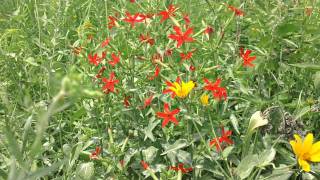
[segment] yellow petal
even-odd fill
[[[291,140],[290,143],[291,147],[292,146],[293,151],[297,157],[298,155],[299,157],[299,149],[296,141]]]
[[[319,153],[310,155],[310,159],[309,160],[313,162],[320,162],[320,151]]]
[[[311,149],[310,154],[316,154],[320,153],[320,141],[316,142],[315,144],[313,144]]]
[[[303,142],[303,151],[304,153],[309,152],[310,152],[312,147],[313,141],[313,135],[312,133],[308,133]]]
[[[310,164],[306,161],[300,158],[298,160],[299,165],[301,166],[304,171],[309,172],[310,172],[311,168],[310,169]]]

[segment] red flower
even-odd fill
[[[221,132],[221,137],[217,137],[215,138],[210,141],[210,147],[214,145],[216,146],[217,151],[219,151],[223,148],[222,143],[226,143],[228,145],[232,145],[234,142],[228,137],[232,135],[232,131],[225,131],[223,126]]]
[[[123,19],[125,21],[129,23],[130,23],[132,28],[134,27],[135,23],[142,22],[146,19],[146,16],[143,15],[139,13],[137,13],[133,15],[132,15],[128,12],[126,12],[126,15],[127,17]]]
[[[236,16],[243,16],[244,14],[245,13],[241,10],[233,6],[229,5],[228,8],[235,13]]]
[[[150,106],[150,104],[151,104],[153,99],[153,95],[151,95],[151,96],[146,99],[145,99],[143,108],[147,108],[145,107]]]
[[[225,88],[221,87],[219,87],[220,83],[221,83],[221,79],[219,77],[214,84],[207,79],[205,78],[203,79],[206,84],[208,84],[203,88],[206,90],[211,91],[214,97],[220,100],[223,96],[226,101],[227,98],[227,93]]]
[[[250,50],[246,50],[245,54],[244,51],[244,49],[242,48],[240,48],[240,56],[242,57],[243,61],[243,66],[253,67],[255,65],[250,62],[254,61],[256,58],[256,56],[251,56],[250,58],[250,55],[252,51]]]
[[[106,69],[106,68],[104,65],[98,72],[98,74],[94,77],[98,78],[102,78],[101,77],[103,73]]]
[[[162,123],[162,128],[164,128],[169,122],[170,121],[174,123],[176,125],[180,124],[179,123],[175,117],[175,115],[179,113],[180,112],[180,108],[179,110],[178,108],[173,110],[174,111],[170,111],[169,106],[166,102],[164,105],[164,112],[157,112],[157,116],[164,119]]]
[[[102,60],[103,59],[106,57],[106,52],[103,52],[101,58],[100,56],[99,58],[97,53],[93,56],[90,54],[88,54],[89,63],[92,64],[94,64],[96,66],[100,65],[99,64]]]
[[[188,52],[184,54],[185,53],[180,53],[181,60],[187,60],[191,58],[193,54],[192,50],[191,52]]]
[[[166,94],[171,93],[171,98],[174,98],[176,95],[177,94],[173,91],[172,91],[170,87],[174,87],[175,89],[175,85],[169,81],[166,81],[166,83],[168,87],[168,88],[163,91],[163,94]],[[176,80],[177,83],[181,84],[181,80],[180,77],[177,77]]]
[[[135,3],[135,0],[130,0],[131,3]]]
[[[125,96],[124,99],[123,103],[126,108],[130,106],[130,104],[129,99],[132,97],[128,96]]]
[[[99,147],[97,146],[95,150],[95,151],[92,152],[89,157],[91,157],[89,158],[94,160],[99,158],[98,157],[101,153],[101,147]]]
[[[154,46],[155,40],[148,35],[145,35],[145,36],[141,34],[139,38],[141,42],[149,43],[152,47],[153,44]]]
[[[189,15],[184,15],[184,17],[183,18],[187,26],[191,23]]]
[[[156,66],[155,71],[153,76],[149,77],[149,80],[154,80],[155,78],[159,76],[160,71],[160,67],[158,66]]]
[[[175,16],[174,13],[175,12],[177,8],[173,5],[169,5],[168,10],[162,11],[157,15],[162,16],[162,20],[161,18],[160,23],[161,23],[169,18],[171,17],[169,16]]]
[[[209,35],[214,32],[214,29],[210,26],[206,27],[206,29],[204,30],[204,34],[209,34]]]
[[[140,162],[142,167],[143,167],[144,170],[147,170],[149,167],[148,163],[144,162],[146,161],[141,160]]]
[[[191,168],[184,168],[184,164],[183,163],[179,163],[177,167],[173,166],[172,166],[168,168],[178,172],[179,171],[181,171],[183,173],[187,173],[193,170],[193,168],[189,167]]]
[[[171,56],[173,54],[173,50],[171,49],[167,49],[165,52],[165,56]]]
[[[195,66],[191,65],[190,64],[189,70],[191,71],[195,71],[196,70]]]
[[[109,45],[109,43],[111,39],[110,38],[106,38],[106,40],[105,41],[101,43],[101,47],[103,48]]]
[[[111,59],[108,63],[112,66],[114,67],[118,62],[119,64],[120,59],[121,58],[114,53],[111,54],[112,60]]]
[[[115,25],[116,27],[116,23],[117,19],[116,18],[112,16],[108,16],[109,21],[108,24],[108,29],[112,29]]]
[[[162,62],[163,61],[163,57],[160,55],[162,54],[156,53],[152,55],[152,60],[151,58],[152,62],[153,63],[157,63],[157,61],[161,61]]]
[[[191,35],[193,33],[193,29],[192,28],[188,28],[185,33],[184,31],[184,34],[178,26],[175,26],[173,27],[175,32],[177,33],[175,34],[171,34],[167,37],[169,38],[177,41],[177,48],[179,48],[183,43],[188,42],[192,42],[195,40],[191,37],[188,36]]]
[[[110,92],[114,92],[114,88],[115,84],[118,84],[119,82],[119,80],[113,78],[115,78],[115,73],[113,72],[111,72],[109,76],[109,79],[105,78],[102,78],[102,82],[106,83],[105,84],[102,89],[103,89],[103,93],[104,91],[107,95]]]

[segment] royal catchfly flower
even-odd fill
[[[106,40],[101,43],[101,47],[103,48],[109,45],[111,39],[107,37],[108,38],[104,39]]]
[[[154,95],[150,95],[150,98],[149,96],[146,100],[145,98],[143,109],[144,109],[148,106],[150,106],[154,97]]]
[[[109,79],[105,78],[102,78],[102,82],[105,83],[102,89],[103,89],[103,92],[107,94],[110,92],[114,92],[115,87],[114,89],[115,84],[118,84],[119,82],[119,80],[115,79],[115,73],[113,72],[111,72],[109,76]]]
[[[177,34],[172,34],[168,35],[168,38],[172,39],[176,41],[177,41],[177,48],[178,48],[184,43],[188,42],[192,42],[195,40],[191,37],[189,37],[193,32],[193,28],[187,28],[187,29],[184,33],[182,32],[180,27],[176,26],[173,27],[173,28],[176,33]]]
[[[184,53],[180,53],[181,60],[187,60],[191,58],[192,58],[193,54],[193,53],[191,50],[190,52]]]
[[[154,75],[148,78],[149,80],[153,80],[159,76],[160,70],[161,70],[159,66],[156,66],[155,70]]]
[[[108,16],[109,21],[108,24],[108,29],[112,29],[113,27],[117,26],[117,19],[116,18],[112,16]]]
[[[108,63],[112,66],[114,67],[118,62],[119,64],[120,59],[121,58],[114,53],[112,53],[111,55],[112,61],[111,59]],[[118,54],[120,54],[119,52]]]
[[[179,113],[180,111],[180,109],[179,108],[175,109],[172,111],[170,111],[169,106],[169,104],[165,103],[164,106],[164,112],[157,112],[157,116],[160,118],[163,118],[162,127],[163,129],[170,121],[176,125],[180,124],[179,123],[175,117],[175,115]]]
[[[228,4],[228,8],[235,13],[236,16],[243,16],[244,14],[245,13],[241,10],[233,6],[229,5]]]
[[[95,64],[93,65],[98,66],[101,61],[106,57],[106,52],[102,52],[101,58],[100,56],[99,58],[97,53],[96,52],[93,56],[90,54],[88,54],[89,63],[91,64]]]
[[[253,51],[249,50],[246,50],[245,53],[243,48],[240,48],[240,55],[243,60],[243,66],[253,67],[255,65],[251,63],[253,62],[252,61],[256,60],[256,56],[252,56],[250,57],[251,52]]]
[[[204,87],[205,90],[211,91],[213,96],[214,96],[214,98],[221,100],[221,99],[223,96],[226,101],[227,98],[227,92],[225,88],[221,87],[219,87],[220,83],[221,83],[221,79],[219,78],[217,79],[215,83],[210,82],[208,79],[205,78],[203,79],[206,84]]]
[[[161,23],[169,18],[171,17],[169,16],[175,16],[174,13],[175,12],[177,8],[173,5],[169,5],[168,10],[161,11],[158,15],[163,17],[162,18],[160,21],[160,23]]]
[[[210,147],[214,145],[215,145],[217,151],[219,151],[224,148],[224,147],[226,143],[228,145],[232,145],[233,143],[233,141],[228,137],[232,135],[232,131],[225,131],[224,127],[222,127],[221,130],[221,137],[217,137],[211,140],[210,143]],[[225,144],[223,144],[224,142]]]
[[[291,140],[290,143],[290,144],[292,147],[294,154],[295,154],[298,161],[298,163],[304,171],[309,172],[310,172],[311,168],[309,162],[320,162],[320,141],[313,143],[313,135],[312,133],[308,133],[304,140],[302,141],[301,137],[297,134],[294,135],[295,140]]]
[[[98,72],[95,77],[99,79],[100,77],[101,79],[102,75],[106,69],[106,67],[105,66],[101,67],[101,68]]]
[[[179,163],[178,166],[170,166],[169,169],[179,172],[177,171],[180,171],[185,174],[186,173],[187,173],[193,170],[193,168],[192,167],[186,168],[184,168],[184,164],[183,163]]]
[[[126,15],[127,17],[123,19],[125,21],[131,24],[131,27],[134,28],[135,23],[143,22],[146,18],[147,17],[141,14],[142,13],[137,13],[133,15],[132,15],[128,12],[126,12]]]
[[[155,41],[155,40],[148,35],[144,35],[142,33],[139,37],[139,38],[141,42],[150,44],[151,46],[154,45]]]
[[[177,96],[181,98],[185,98],[191,91],[195,86],[195,83],[192,81],[190,81],[186,83],[180,80],[180,78],[177,78],[176,82],[172,83],[168,81],[166,83],[168,87],[167,89],[163,91],[163,94],[171,93],[171,95],[174,99],[175,96]]]
[[[149,168],[149,164],[146,162],[142,160],[141,159],[140,163],[144,170],[147,170]]]
[[[97,158],[98,160],[98,157],[101,153],[102,148],[98,146],[95,148],[95,152],[94,150],[90,155],[90,159],[96,160]]]

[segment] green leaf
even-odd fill
[[[295,111],[294,116],[294,120],[296,120],[300,118],[309,112],[310,112],[311,108],[310,106],[306,106],[301,109]]]
[[[152,146],[150,146],[150,147],[142,151],[143,156],[145,161],[149,162],[150,163],[152,162],[157,155],[158,149]]]
[[[242,160],[238,166],[236,170],[236,174],[242,179],[244,179],[248,177],[251,173],[253,169],[258,163],[258,155],[254,154],[253,155],[249,155],[247,156],[243,159]]]
[[[314,79],[314,85],[316,90],[319,91],[320,91],[320,71],[318,72],[316,74],[315,73],[313,77]]]
[[[312,70],[320,70],[320,66],[319,64],[305,63],[296,63],[294,64],[289,64],[289,65],[300,68]]]
[[[300,29],[299,26],[298,26],[295,24],[285,23],[287,24],[283,24],[279,26],[278,25],[277,32],[280,36],[281,36],[285,35],[289,33],[299,32],[297,31]]]
[[[259,167],[263,167],[269,165],[273,160],[275,158],[276,152],[274,148],[270,148],[272,149],[267,149],[262,152],[259,156],[259,160],[258,165]]]
[[[62,160],[64,161],[60,161],[55,163],[48,167],[45,167],[38,169],[29,176],[28,175],[28,179],[37,179],[48,175],[54,172],[54,171],[58,171],[56,170],[63,165],[66,161],[67,160]]]
[[[164,152],[160,155],[164,155],[170,152],[175,151],[177,150],[185,147],[188,146],[188,141],[185,139],[181,139],[177,140],[174,144],[170,145],[166,148],[165,152]]]
[[[231,152],[233,150],[234,146],[229,146],[223,150],[222,155],[223,158],[227,158]]]
[[[238,134],[240,134],[239,130],[239,126],[237,117],[233,114],[231,114],[230,119],[233,127]]]
[[[271,175],[266,177],[266,178],[263,179],[266,180],[284,180],[288,179],[292,176],[293,172],[293,171],[290,170],[292,169],[284,165],[279,165],[281,166],[273,170]]]

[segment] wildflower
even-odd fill
[[[232,131],[226,131],[225,132],[224,127],[222,127],[221,132],[221,137],[217,137],[211,140],[210,143],[210,147],[214,145],[215,145],[217,151],[219,151],[223,148],[222,143],[226,143],[228,145],[232,145],[233,143],[233,141],[228,137],[232,135]]]
[[[137,1],[133,0],[130,0],[131,3],[135,3]]]
[[[161,61],[162,63],[163,59],[163,56],[161,54],[157,53],[156,53],[154,54],[153,54],[151,59],[152,61],[152,63],[156,63],[157,61]]]
[[[126,12],[126,15],[127,17],[123,19],[125,21],[131,24],[131,27],[134,28],[135,23],[142,22],[146,19],[146,16],[143,15],[139,13],[137,13],[133,15],[132,15],[128,12]]]
[[[94,77],[98,78],[102,78],[101,77],[103,73],[106,69],[106,68],[104,65],[98,72],[98,74]]]
[[[210,34],[214,32],[214,30],[211,26],[207,26],[203,33],[206,34],[210,35]]]
[[[118,62],[119,64],[120,59],[121,58],[114,53],[111,54],[112,60],[111,59],[108,63],[112,66],[114,67]]]
[[[241,10],[233,6],[229,5],[228,8],[235,13],[236,16],[243,16],[244,14],[245,13]]]
[[[147,108],[145,107],[150,106],[150,104],[151,104],[153,99],[153,95],[151,95],[151,96],[146,99],[145,99],[143,108]]]
[[[181,27],[175,26],[173,28],[176,33],[177,34],[172,34],[168,35],[168,38],[172,39],[177,41],[177,48],[179,48],[183,43],[188,42],[192,42],[195,40],[191,37],[188,36],[191,35],[193,33],[193,29],[191,28],[189,28],[183,33],[180,28]]]
[[[187,26],[190,25],[191,22],[190,19],[189,15],[184,15],[183,18]]]
[[[173,52],[173,50],[171,49],[166,49],[165,54],[164,52],[165,56],[172,56]]]
[[[91,159],[95,160],[99,158],[98,157],[101,153],[101,147],[99,147],[97,146],[95,150],[96,151],[93,151],[90,155],[90,159]]]
[[[118,24],[116,23],[117,21],[117,19],[116,18],[112,16],[108,16],[109,21],[108,24],[108,29],[111,29]]]
[[[173,110],[174,111],[170,111],[169,106],[166,102],[164,105],[164,112],[157,112],[157,116],[164,119],[162,123],[162,128],[164,128],[169,122],[170,121],[176,125],[180,124],[179,123],[175,117],[175,115],[179,113],[180,112],[180,108],[179,110],[178,108]]]
[[[194,169],[190,167],[188,168],[184,168],[184,164],[183,163],[179,163],[178,166],[172,166],[168,168],[178,172],[179,171],[181,171],[183,173],[187,173],[193,170]]]
[[[256,56],[251,56],[250,58],[250,55],[252,51],[250,50],[246,50],[244,54],[244,49],[242,48],[240,48],[240,56],[242,57],[243,61],[243,66],[253,67],[254,65],[253,63],[252,65],[252,60],[253,62],[256,58]]]
[[[143,35],[141,34],[139,38],[141,42],[144,42],[150,44],[151,46],[154,45],[155,41],[155,40],[148,35]]]
[[[160,22],[161,23],[169,18],[171,17],[169,16],[175,16],[174,13],[177,9],[174,5],[169,5],[168,10],[162,11],[157,15],[162,16],[162,20],[161,18]]]
[[[218,78],[215,83],[210,82],[208,79],[205,78],[203,79],[204,81],[207,85],[205,85],[204,89],[212,92],[213,96],[218,99],[220,100],[223,96],[226,101],[227,98],[227,93],[225,88],[221,87],[219,87],[219,86],[221,82],[221,80],[222,79]]]
[[[172,83],[168,81],[166,83],[168,87],[167,89],[163,91],[164,94],[171,93],[172,93],[171,96],[173,99],[176,95],[177,96],[181,98],[185,98],[191,91],[194,88],[195,84],[193,81],[190,81],[186,83],[180,80],[180,78],[177,78],[176,82]]]
[[[125,96],[124,99],[123,103],[126,108],[128,108],[130,105],[129,99],[132,97],[129,96]]]
[[[155,71],[153,76],[149,77],[149,80],[154,80],[155,78],[159,76],[160,71],[160,67],[158,66],[156,66]]]
[[[298,160],[298,164],[301,166],[304,171],[309,172],[310,172],[311,168],[309,162],[320,162],[320,141],[317,142],[313,144],[313,135],[312,133],[308,133],[306,137],[305,137],[303,141],[302,140],[300,136],[296,134],[294,136],[295,140],[291,140],[290,143],[295,154]]]
[[[140,163],[144,170],[147,170],[149,167],[148,163],[144,162],[146,161],[141,160]]]
[[[114,92],[114,88],[115,84],[118,84],[119,82],[119,80],[113,78],[115,78],[115,73],[113,72],[111,72],[109,76],[109,79],[105,78],[102,78],[102,82],[106,83],[105,84],[102,89],[103,89],[103,93],[104,91],[107,95],[110,92]]]
[[[106,54],[106,52],[103,52],[101,56],[102,57],[98,57],[98,54],[97,53],[92,56],[90,53],[88,56],[89,62],[90,64],[94,64],[96,66],[100,65],[99,64],[102,60],[103,59],[105,58]]]
[[[109,43],[111,39],[110,38],[106,38],[106,40],[105,41],[101,43],[101,47],[103,48],[109,45]]]
[[[209,96],[207,94],[203,94],[200,98],[200,100],[202,104],[202,105],[207,106],[209,103]]]
[[[195,66],[191,65],[190,64],[189,70],[191,71],[195,71],[196,70]]]
[[[187,60],[191,58],[193,54],[192,50],[191,52],[184,53],[180,53],[181,60]]]

